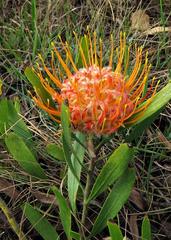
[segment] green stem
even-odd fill
[[[93,143],[92,138],[92,136],[89,136],[87,144],[88,146],[89,158],[90,156],[89,166],[87,176],[86,184],[84,193],[83,206],[82,217],[81,222],[83,226],[85,223],[86,218],[87,214],[88,206],[89,205],[87,201],[88,197],[90,193],[91,186],[93,174],[94,164],[94,160],[96,159],[96,155],[95,155]]]

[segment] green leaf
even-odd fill
[[[91,231],[91,236],[95,235],[100,232],[104,229],[109,219],[113,219],[118,213],[124,204],[127,200],[131,192],[135,179],[135,173],[134,169],[129,169],[125,171],[125,172],[113,187],[106,200],[103,205],[99,214],[93,226],[92,233]]]
[[[47,177],[44,172],[44,171],[39,164],[36,159],[32,152],[29,149],[21,137],[20,137],[14,133],[9,133],[9,134],[5,136],[5,142],[7,147],[9,151],[13,157],[24,170],[31,175],[39,178],[46,179],[47,179]]]
[[[22,118],[22,117],[19,116],[17,111],[16,110],[15,106],[11,100],[7,100],[6,98],[0,101],[0,113],[1,111],[0,118],[0,132],[2,135],[7,132],[8,129],[12,130],[18,135],[23,138],[27,142],[30,144],[31,142],[32,135],[30,131],[28,129],[25,123]]]
[[[81,47],[84,54],[85,59],[88,64],[89,62],[89,43],[87,35],[83,35],[85,36],[81,37],[80,42]],[[81,51],[80,52],[80,47],[78,46],[76,57],[76,60],[75,61],[78,68],[82,68],[84,65],[82,58]]]
[[[152,240],[151,227],[151,225],[148,217],[146,215],[143,220],[141,230],[142,240]]]
[[[133,149],[130,149],[127,145],[126,143],[120,145],[109,158],[106,163],[103,167],[95,182],[88,200],[89,201],[93,199],[99,195],[101,193],[107,189],[109,185],[113,184],[124,172],[127,169],[129,161],[133,158]]]
[[[148,128],[150,125],[154,120],[160,113],[163,109],[166,104],[170,101],[171,97],[171,90],[170,92],[171,86],[171,82],[170,82],[156,94],[152,102],[144,112],[143,116],[136,122],[132,124],[124,124],[128,127],[132,126],[133,128],[129,135],[126,137],[126,141],[132,141],[140,136],[146,128]],[[128,121],[135,116],[136,116],[136,114],[132,116]]]
[[[65,159],[68,164],[69,167],[71,171],[79,183],[79,179],[73,166],[71,158],[72,150],[71,132],[70,125],[70,116],[69,109],[64,102],[63,104],[62,102],[61,115],[61,123],[63,131],[62,136],[63,147]]]
[[[61,122],[63,130],[63,136],[65,139],[65,141],[70,147],[72,143],[71,140],[71,136],[70,121],[70,115],[68,105],[67,107],[66,103],[62,103],[61,118]]]
[[[33,40],[33,59],[34,59],[38,45],[39,41],[38,35],[37,20],[37,11],[36,4],[36,0],[32,0],[31,2],[32,12],[31,11],[32,15],[32,24]]]
[[[171,93],[170,88],[171,90],[171,82],[170,82],[156,94],[152,102],[144,112],[143,116],[136,121],[136,122],[132,124],[128,124],[128,126],[133,126],[139,124],[154,114],[167,104],[171,99]]]
[[[81,238],[80,234],[73,231],[71,231],[71,237],[75,240],[81,240]]]
[[[67,237],[67,239],[71,239],[71,213],[70,208],[69,208],[65,199],[58,189],[54,186],[53,185],[52,189],[54,193],[59,206],[59,213],[62,224]]]
[[[78,141],[74,141],[73,148],[74,152],[75,151],[78,158],[78,159],[75,156],[75,154],[72,154],[71,157],[72,164],[76,174],[80,180],[81,168],[82,170],[80,163],[84,163],[83,162],[84,157],[85,149],[84,147],[80,145]],[[76,209],[76,199],[79,183],[77,179],[75,177],[69,167],[68,170],[68,193],[72,209],[74,212]],[[84,144],[85,140],[85,135],[79,132],[76,135],[80,142]],[[77,160],[79,159],[79,161]]]
[[[50,106],[55,107],[55,105],[50,94],[46,91],[40,81],[39,77],[36,75],[31,67],[27,67],[24,72],[27,78],[32,85],[36,91],[37,93],[45,104],[49,104]]]
[[[123,236],[121,231],[117,224],[114,224],[110,222],[107,223],[111,239],[112,240],[123,240]]]
[[[158,116],[163,109],[163,108],[159,110],[149,117],[142,122],[136,125],[131,128],[129,133],[125,138],[125,139],[127,142],[131,142],[135,140],[136,142],[139,141],[139,137],[142,135],[145,130],[146,129],[147,129]]]
[[[54,158],[61,161],[65,161],[65,158],[63,149],[56,144],[52,143],[51,143],[47,145],[46,148],[47,153],[53,157]]]
[[[58,240],[59,238],[59,237],[55,229],[49,222],[45,217],[45,216],[41,214],[38,210],[33,207],[28,203],[25,203],[23,207],[22,208],[27,218],[38,233],[42,236],[44,240]]]
[[[18,97],[16,97],[14,103],[14,107],[17,113],[20,114],[21,114],[21,110],[20,101]]]

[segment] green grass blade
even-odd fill
[[[112,240],[123,240],[123,238],[124,238],[120,229],[117,224],[114,224],[110,222],[107,223],[111,239]]]
[[[43,170],[33,154],[27,146],[21,137],[20,137],[14,133],[9,133],[9,134],[5,136],[5,142],[7,147],[9,151],[13,157],[24,170],[31,175],[39,178],[46,179],[47,179],[47,177],[44,172],[44,170]]]
[[[79,183],[77,179],[75,177],[69,167],[68,169],[68,183],[67,181],[68,189],[68,193],[72,209],[74,212],[76,209],[76,199]],[[79,158],[79,163],[78,161],[74,154],[71,155],[71,159],[73,167],[75,170],[76,174],[80,180],[80,176],[82,167],[80,164],[80,162],[83,163],[84,156],[85,150],[86,149],[82,146],[76,141],[75,141],[73,145],[73,149],[76,153],[78,158]],[[85,135],[79,132],[76,135],[80,142],[84,144],[85,140]]]
[[[105,165],[103,167],[100,173],[97,178],[93,187],[90,195],[88,199],[88,201],[92,200],[109,187],[109,185],[113,184],[124,172],[127,169],[129,161],[133,158],[133,149],[131,149],[126,145],[128,144],[121,144],[114,152],[109,158]]]
[[[165,27],[166,21],[164,10],[163,7],[164,9],[164,0],[159,0],[160,4],[160,19],[161,25]]]
[[[148,217],[146,216],[145,216],[142,223],[141,232],[142,240],[152,240],[151,227],[151,225]]]
[[[58,203],[59,209],[59,213],[62,224],[68,240],[71,239],[71,213],[70,208],[69,208],[65,199],[58,189],[54,186],[53,188],[52,186],[52,189],[55,195],[56,199]]]
[[[55,229],[49,222],[45,217],[45,216],[41,214],[38,210],[33,207],[28,203],[25,203],[23,207],[22,208],[26,217],[39,234],[41,235],[44,240],[58,240],[59,238],[59,237]]]
[[[53,157],[54,159],[64,162],[65,160],[64,152],[63,149],[56,144],[52,143],[51,143],[47,145],[46,148],[47,153]]]
[[[35,25],[36,19],[37,21],[36,7],[36,0],[32,0],[31,3],[32,9],[31,13],[32,11],[32,29],[34,32]]]
[[[0,198],[0,205],[1,215],[2,213],[4,214],[6,218],[5,218],[11,228],[15,233],[18,237],[17,239],[28,240],[28,237],[27,239],[24,233],[23,233],[20,227],[16,221],[16,219],[14,217],[6,203],[5,203],[1,197]],[[4,187],[6,188],[5,185]]]
[[[125,172],[118,181],[113,187],[106,200],[103,205],[99,214],[94,224],[91,234],[91,236],[95,235],[100,232],[106,227],[107,223],[108,220],[114,218],[118,213],[124,204],[127,200],[131,192],[135,179],[135,173],[134,169],[129,169],[125,171]]]
[[[32,0],[31,2],[32,8],[32,23],[33,39],[33,60],[34,58],[37,50],[38,44],[38,36],[37,21],[37,13],[36,4],[36,0]]]

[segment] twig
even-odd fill
[[[167,27],[159,26],[157,27],[155,27],[151,29],[149,29],[144,32],[143,31],[143,35],[153,35],[157,33],[166,32],[171,32],[171,27]]]

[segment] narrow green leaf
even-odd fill
[[[14,107],[15,109],[18,114],[21,114],[21,110],[20,101],[18,97],[16,97],[14,101]]]
[[[83,35],[85,36],[81,37],[80,42],[81,47],[84,54],[85,59],[88,64],[89,60],[89,44],[88,40],[87,35]],[[82,54],[81,53],[79,45],[78,47],[76,56],[76,60],[75,61],[78,68],[82,68],[84,65],[82,58]]]
[[[51,143],[47,145],[46,148],[47,153],[53,157],[54,158],[61,161],[65,161],[65,158],[63,149],[56,144],[52,143]]]
[[[36,0],[32,0],[31,3],[31,5],[32,9],[31,7],[32,12],[31,10],[32,16],[32,29],[34,32],[35,28],[34,30],[35,26],[35,23],[37,19],[37,15],[36,12],[37,14],[36,7]]]
[[[127,127],[133,126],[132,127],[131,131],[127,137],[126,135],[126,141],[128,141],[130,142],[137,139],[143,133],[146,128],[148,128],[155,119],[160,113],[163,109],[166,104],[170,101],[171,97],[171,90],[170,92],[171,86],[171,82],[168,83],[168,84],[157,93],[152,102],[146,110],[144,111],[144,115],[136,122],[132,124],[126,124]],[[134,117],[133,115],[132,117]],[[130,119],[131,121],[131,118]]]
[[[157,93],[152,102],[149,106],[144,112],[143,116],[136,122],[132,124],[127,125],[129,126],[133,126],[139,124],[154,114],[167,104],[171,99],[171,90],[170,92],[171,86],[171,82],[168,83],[168,84]]]
[[[15,106],[11,100],[8,100],[5,98],[0,101],[0,133],[3,134],[10,128],[10,130],[13,130],[16,134],[20,136],[28,142],[30,143],[31,141],[32,135],[22,118],[22,117],[19,116],[16,110]]]
[[[152,102],[144,112],[144,115],[136,122],[132,124],[124,124],[128,127],[133,127],[130,133],[126,138],[127,139],[125,140],[130,142],[137,138],[142,134],[144,130],[150,126],[150,125],[154,120],[160,113],[163,109],[166,104],[170,101],[171,97],[171,90],[170,92],[171,86],[171,82],[168,83],[168,84],[157,93]],[[134,116],[133,116],[127,121],[131,120]],[[135,115],[136,117],[136,114]]]
[[[152,240],[151,227],[151,225],[148,217],[146,215],[143,220],[141,230],[142,240]]]
[[[58,240],[59,238],[59,237],[55,229],[49,222],[45,217],[45,216],[41,214],[38,210],[33,207],[28,203],[25,203],[23,207],[22,208],[24,212],[25,215],[32,225],[36,230],[43,238],[45,240]]]
[[[52,189],[54,193],[59,206],[59,213],[62,224],[67,237],[67,239],[71,239],[71,213],[70,208],[69,208],[65,199],[58,189],[54,186],[53,185]]]
[[[64,103],[62,103],[61,118],[61,122],[63,130],[63,136],[65,139],[66,143],[70,146],[71,146],[71,136],[70,121],[70,115],[68,106]]]
[[[118,213],[124,204],[127,200],[131,192],[135,179],[135,173],[134,169],[129,169],[125,171],[125,172],[113,187],[106,200],[103,205],[99,214],[93,226],[92,233],[91,231],[91,236],[95,235],[100,232],[104,229],[109,219],[113,219]]]
[[[62,102],[61,119],[61,123],[63,131],[62,138],[64,154],[66,162],[67,162],[70,169],[73,174],[79,183],[79,179],[73,166],[71,158],[72,150],[71,132],[70,125],[70,116],[69,109],[64,102],[63,104]]]
[[[80,179],[81,170],[82,168],[80,164],[81,163],[83,163],[84,155],[85,151],[84,147],[79,144],[78,141],[74,141],[73,148],[78,158],[78,160],[73,153],[71,156],[71,159],[73,167],[75,170],[75,172],[79,179]],[[72,209],[74,212],[76,209],[76,199],[79,183],[77,179],[75,177],[69,167],[68,170],[68,193]],[[80,142],[84,144],[85,140],[85,135],[79,132],[76,135]],[[79,158],[79,163],[78,161]]]
[[[72,239],[77,240],[81,240],[81,238],[80,234],[73,231],[71,231],[71,235]]]
[[[145,130],[146,129],[147,129],[158,116],[163,109],[162,107],[160,110],[159,110],[149,117],[142,122],[136,125],[131,128],[129,133],[125,138],[125,139],[127,142],[138,141],[140,136],[142,135]]]
[[[101,193],[107,189],[109,185],[113,184],[124,172],[127,169],[129,161],[133,158],[133,149],[131,149],[126,145],[128,144],[121,144],[114,152],[109,158],[105,165],[103,167],[100,173],[97,178],[93,187],[90,195],[88,199],[88,201],[96,197]]]
[[[21,137],[20,137],[14,133],[9,133],[9,134],[5,136],[5,142],[7,147],[9,151],[13,157],[24,170],[31,175],[39,178],[46,179],[47,179],[47,177],[44,172],[44,171],[39,164],[36,159],[32,152],[29,149]]]
[[[40,97],[44,103],[48,104],[53,107],[55,107],[54,103],[51,96],[44,88],[40,81],[39,77],[36,75],[31,67],[27,67],[24,72],[27,78],[32,85],[35,89],[37,93]]]
[[[123,236],[121,231],[117,224],[114,224],[110,222],[107,223],[111,239],[112,240],[123,240]]]
[[[37,21],[37,13],[36,4],[36,0],[32,0],[31,2],[32,8],[32,24],[33,40],[33,59],[34,59],[38,45],[39,40],[38,36]]]

